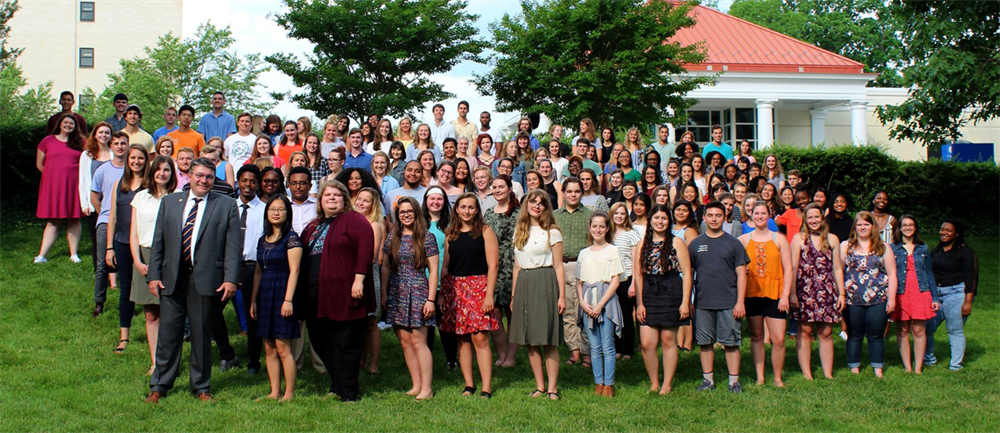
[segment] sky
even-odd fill
[[[182,34],[184,38],[193,37],[199,25],[208,22],[222,28],[229,26],[235,40],[238,53],[260,52],[264,56],[280,52],[295,53],[303,55],[311,52],[312,44],[307,41],[289,38],[286,32],[275,23],[273,15],[284,10],[281,0],[189,0],[184,2]],[[443,85],[445,90],[456,95],[453,99],[429,103],[417,117],[427,121],[431,120],[430,107],[436,102],[442,103],[446,108],[445,119],[455,118],[455,108],[459,100],[466,100],[470,103],[471,113],[486,111],[494,112],[495,98],[481,95],[469,81],[476,74],[483,74],[489,70],[487,66],[471,62],[462,62],[447,73],[434,75],[434,79]],[[489,24],[500,19],[506,12],[516,16],[520,10],[520,2],[516,0],[468,0],[467,12],[480,16],[476,23],[482,39],[490,39]],[[296,90],[290,78],[275,70],[262,74],[260,81],[262,94],[266,95],[270,92],[284,92]],[[310,111],[301,109],[291,102],[281,102],[273,111],[286,119],[305,115],[316,116]],[[733,0],[720,0],[720,8],[726,10]],[[503,120],[494,114],[494,123]]]

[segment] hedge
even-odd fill
[[[936,233],[936,227],[944,218],[954,218],[964,223],[970,233],[981,235],[997,235],[1000,222],[1000,169],[993,163],[948,162],[939,160],[906,162],[895,159],[878,146],[795,147],[791,146],[776,146],[768,152],[776,154],[786,172],[792,169],[800,170],[809,189],[822,187],[831,192],[842,192],[851,197],[851,211],[868,210],[875,192],[884,189],[890,194],[890,209],[893,215],[914,214],[925,233]],[[761,152],[755,157],[762,162],[765,154]]]
[[[908,213],[916,215],[926,233],[946,218],[955,218],[965,223],[970,233],[981,235],[997,235],[1000,224],[1000,169],[993,163],[958,163],[935,160],[927,162],[904,162],[896,160],[877,146],[856,147],[852,146],[812,147],[776,146],[769,151],[775,153],[785,170],[798,169],[803,173],[803,179],[811,189],[822,186],[831,192],[843,192],[851,197],[852,211],[867,209],[876,190],[885,189],[890,195],[890,206],[893,214],[897,216]],[[44,136],[45,122],[14,124],[0,120],[0,174],[3,187],[0,196],[4,203],[6,215],[11,215],[9,206],[22,207],[36,204],[40,175],[34,167],[36,146]],[[760,151],[756,158],[762,161],[765,154]]]

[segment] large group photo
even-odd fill
[[[0,352],[4,431],[623,431],[1000,431],[998,274],[1000,91],[974,82],[1000,79],[1000,57],[994,49],[1000,29],[1000,4],[993,2],[846,1],[725,0],[712,2],[561,0],[501,4],[441,0],[209,2],[189,37],[194,2],[67,1],[48,4],[2,0],[0,144],[4,188],[0,222],[0,301],[4,331]],[[163,22],[162,29],[110,47],[89,40],[86,31],[130,18]],[[33,23],[46,17],[84,32],[64,67],[44,47],[57,37]],[[883,34],[849,42],[801,30],[837,23],[835,32]],[[256,54],[251,42],[272,30],[288,40],[285,46]],[[937,66],[978,57],[986,67],[974,72]],[[923,31],[953,31],[960,44],[926,40]],[[254,21],[259,28],[227,24],[223,10]]]

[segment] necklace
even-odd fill
[[[264,252],[264,258],[262,267],[263,271],[268,269],[269,257],[271,252],[275,247],[278,241],[277,239],[274,243],[269,242],[265,236],[264,241],[265,241]]]

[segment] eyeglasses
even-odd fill
[[[415,215],[415,211],[413,210],[401,210],[397,213],[401,216],[410,216]]]
[[[263,178],[262,183],[279,183],[279,180],[275,179],[264,179]]]
[[[282,214],[283,214],[287,213],[287,209],[279,207],[275,207],[268,210],[269,213]]]
[[[291,186],[308,186],[312,183],[310,182],[299,181],[297,182],[289,182],[288,185]],[[275,179],[273,182],[277,182]]]

